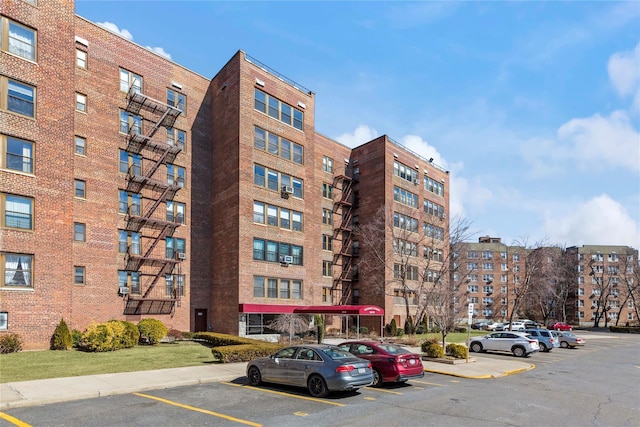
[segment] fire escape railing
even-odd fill
[[[353,258],[353,246],[352,227],[353,215],[352,211],[353,207],[351,200],[353,188],[353,181],[349,174],[349,168],[345,166],[344,170],[337,172],[334,176],[332,186],[335,190],[333,210],[334,218],[340,217],[338,224],[334,229],[333,235],[334,241],[341,242],[340,249],[333,257],[333,263],[338,269],[339,273],[333,278],[332,293],[334,303],[341,305],[352,303],[353,293],[353,267],[354,263]]]

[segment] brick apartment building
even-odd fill
[[[211,330],[239,334],[264,334],[272,317],[300,306],[375,305],[385,310],[383,321],[404,321],[404,311],[398,310],[388,271],[384,277],[357,273],[359,250],[353,227],[372,219],[380,205],[408,219],[430,209],[439,226],[423,225],[443,243],[449,204],[449,173],[384,136],[353,150],[315,131],[315,94],[239,51],[212,79],[205,78],[74,14],[74,2],[63,0],[19,0],[2,3],[0,60],[0,215],[0,262],[3,280],[0,289],[0,333],[14,332],[22,335],[26,348],[45,348],[61,317],[73,328],[82,329],[90,323],[116,319],[135,321],[145,317],[159,318],[170,328],[195,331]]]
[[[474,317],[497,321],[508,320],[512,313],[514,319],[529,318],[540,321],[547,320],[565,320],[572,324],[582,326],[593,326],[597,318],[600,326],[638,322],[638,250],[625,246],[596,246],[592,245],[562,249],[557,247],[528,248],[503,244],[500,238],[480,237],[478,242],[465,242],[458,247],[453,257],[454,264],[452,279],[459,289],[458,301],[464,305],[474,303]],[[526,296],[516,300],[526,288]]]

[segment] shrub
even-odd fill
[[[388,336],[396,336],[398,335],[397,330],[397,325],[395,321],[395,319],[392,319],[390,323],[386,325],[385,326],[385,331]]]
[[[183,340],[184,338],[183,334],[181,331],[171,328],[173,329],[169,329],[165,338],[167,342],[173,342],[179,340]]]
[[[128,321],[118,320],[112,320],[108,322],[120,324],[116,328],[119,338],[119,348],[131,348],[137,345],[140,337],[140,333],[137,326],[133,323]]]
[[[364,335],[368,335],[369,333],[369,331],[367,327],[360,327],[359,330],[359,334]],[[351,333],[354,334],[358,333],[358,328],[355,326],[353,326],[349,328]]]
[[[137,325],[140,333],[140,338],[145,340],[148,344],[154,345],[158,343],[162,338],[166,336],[168,331],[165,325],[160,321],[156,319],[150,318],[140,320]]]
[[[74,348],[78,348],[83,335],[82,331],[75,329],[74,328],[71,332],[72,341],[72,345]]]
[[[434,358],[443,358],[445,353],[443,347],[438,342],[427,341],[422,344],[421,348],[423,352],[427,357]]]
[[[119,338],[114,330],[111,322],[99,324],[95,323],[88,326],[84,332],[78,347],[84,351],[95,352],[103,352],[116,350],[119,346]]]
[[[408,317],[405,322],[404,327],[404,332],[408,335],[413,335],[414,331],[414,326],[412,317]]]
[[[55,329],[53,336],[51,337],[50,348],[52,350],[66,350],[70,349],[73,344],[73,340],[69,329],[66,323],[62,317],[60,322]]]
[[[113,335],[112,346],[111,350],[118,350],[124,348],[123,341],[124,334],[125,330],[125,326],[118,320],[111,320],[106,322],[106,326],[111,329]]]
[[[22,340],[19,335],[14,333],[9,333],[11,334],[6,334],[0,335],[0,354],[6,354],[11,353],[18,352],[22,350]]]
[[[446,353],[451,356],[457,359],[465,359],[467,358],[468,350],[466,346],[454,343],[451,343],[446,346]]]
[[[611,332],[628,333],[636,333],[636,334],[640,333],[640,326],[618,326],[612,325],[608,327]]]

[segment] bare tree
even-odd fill
[[[604,319],[604,327],[607,327],[609,319],[608,313],[612,308],[612,300],[616,298],[619,291],[615,287],[616,281],[612,274],[606,274],[604,263],[604,255],[599,253],[593,254],[588,264],[589,272],[593,286],[592,294],[588,298],[592,300],[591,308],[596,310],[592,314],[593,327],[600,327],[600,321]]]
[[[285,332],[289,334],[289,342],[291,343],[294,333],[302,333],[309,330],[309,322],[308,317],[297,314],[281,314],[274,320],[267,325],[270,328],[279,332]]]
[[[550,319],[552,313],[560,312],[561,321],[566,321],[566,304],[571,286],[575,277],[575,269],[570,263],[563,248],[556,246],[551,247],[539,248],[541,260],[539,271],[532,276],[532,286],[529,293],[523,299],[522,310],[527,318],[542,319],[543,324],[547,324]]]
[[[448,252],[445,236],[448,232],[448,225],[444,217],[429,214],[417,209],[405,209],[397,206],[393,209],[382,206],[365,224],[361,223],[355,233],[361,249],[361,254],[358,264],[358,270],[367,274],[371,283],[378,283],[372,288],[373,294],[391,296],[402,301],[409,329],[408,333],[413,334],[415,325],[414,316],[418,310],[430,278],[434,284],[434,277],[442,277],[444,260]]]
[[[634,309],[635,313],[635,319],[639,319],[639,310],[638,303],[640,303],[640,270],[638,267],[637,252],[631,248],[627,248],[625,252],[618,255],[619,264],[617,269],[610,265],[608,273],[613,274],[619,277],[611,277],[612,287],[616,287],[619,289],[612,289],[611,292],[615,296],[619,295],[620,299],[615,318],[615,324],[618,325],[621,319],[621,314],[624,309],[625,305]]]

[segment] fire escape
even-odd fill
[[[355,268],[354,267],[354,252],[352,231],[353,209],[352,197],[354,180],[349,174],[350,170],[347,164],[342,171],[337,171],[333,179],[332,187],[336,190],[338,194],[334,194],[333,214],[335,219],[340,218],[339,223],[334,229],[333,236],[334,242],[341,242],[339,252],[335,253],[333,257],[333,264],[341,274],[334,276],[332,290],[333,301],[339,305],[345,305],[356,302],[353,299],[353,284]]]
[[[140,236],[139,242],[129,245],[124,260],[124,270],[139,275],[139,287],[131,286],[130,291],[121,288],[121,293],[126,293],[124,315],[165,314],[172,314],[175,307],[179,302],[180,293],[176,288],[176,275],[169,283],[173,284],[172,289],[157,284],[164,276],[180,274],[180,263],[185,257],[184,253],[176,252],[174,248],[165,248],[164,240],[171,237],[185,219],[169,214],[164,207],[167,200],[172,200],[184,184],[175,177],[170,177],[164,170],[167,164],[172,164],[182,148],[177,142],[170,143],[165,136],[156,135],[161,128],[168,128],[173,126],[181,112],[180,108],[172,106],[143,94],[139,87],[132,85],[127,95],[126,111],[141,118],[142,125],[129,126],[126,151],[141,158],[139,164],[131,164],[126,177],[126,189],[129,194],[140,194],[139,202],[129,204],[125,221],[125,229]]]

